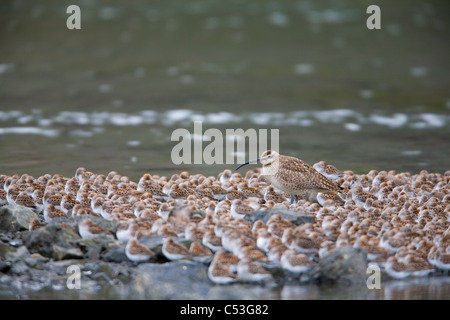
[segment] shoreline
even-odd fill
[[[266,290],[267,294],[286,286],[325,286],[351,288],[368,286],[368,265],[380,267],[380,283],[440,278],[448,274],[449,266],[445,251],[449,244],[450,208],[450,170],[442,174],[430,173],[424,170],[417,174],[371,171],[361,176],[347,170],[337,183],[349,191],[340,204],[330,200],[321,205],[303,200],[294,205],[286,201],[263,200],[268,185],[258,168],[248,171],[244,176],[224,170],[216,177],[190,174],[184,171],[169,177],[145,174],[137,182],[111,171],[106,177],[80,168],[72,178],[59,175],[34,177],[25,174],[21,176],[1,176],[2,188],[15,204],[11,205],[8,200],[0,208],[0,284],[11,281],[17,289],[22,287],[37,291],[52,287],[66,290],[71,275],[65,271],[69,265],[80,264],[81,289],[94,291],[105,286],[132,286],[131,297],[139,292],[149,298],[204,298],[212,288],[241,286]],[[153,253],[142,262],[127,253],[127,243],[134,238]],[[231,216],[232,195],[256,207],[245,216],[236,218]],[[280,258],[288,249],[307,260],[308,266],[299,272]],[[185,247],[188,254],[178,259],[167,254],[166,237]],[[221,238],[222,244],[213,251],[203,235],[207,232]],[[205,248],[206,258],[200,261],[191,247],[194,242]],[[65,216],[50,218],[53,210],[61,210],[61,206],[67,206],[73,196],[72,208],[66,209]],[[87,233],[81,230],[81,222],[88,219],[97,226]],[[226,281],[217,276],[220,264],[228,265]],[[170,290],[155,292],[148,289],[165,282]],[[45,200],[39,208],[39,200],[32,200],[40,187]],[[248,197],[246,188],[256,188],[261,197]],[[186,271],[188,280],[180,282],[174,274]],[[358,189],[371,194],[371,201],[358,196]],[[220,260],[219,252],[226,253],[231,260]],[[193,278],[198,286],[188,295]],[[15,188],[19,190],[14,200],[11,190]],[[187,290],[176,291],[176,283]],[[314,241],[302,242],[304,237]]]

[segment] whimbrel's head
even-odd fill
[[[264,167],[265,166],[268,166],[277,161],[278,161],[279,157],[279,153],[275,151],[271,150],[265,150],[261,155],[261,157],[255,160],[248,161],[241,165],[236,168],[235,171],[236,171],[243,166],[252,163],[262,163]]]
[[[269,165],[273,163],[278,160],[279,154],[278,152],[271,150],[265,150],[267,151],[263,152],[259,160],[263,165]]]

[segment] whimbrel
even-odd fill
[[[317,202],[317,194],[323,192],[337,192],[343,189],[332,181],[320,173],[307,163],[294,157],[282,155],[275,151],[268,150],[263,152],[260,158],[255,160],[249,161],[237,167],[236,170],[247,164],[256,162],[263,164],[262,173],[267,180],[275,187],[286,193],[291,195],[291,203],[297,202],[299,196],[304,198],[312,202]]]

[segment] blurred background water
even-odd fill
[[[0,6],[0,174],[28,173],[36,176],[59,173],[71,177],[80,166],[99,174],[107,174],[112,169],[137,181],[145,172],[169,176],[184,170],[212,176],[236,165],[173,165],[170,151],[179,142],[171,141],[171,133],[179,127],[194,132],[193,121],[203,121],[203,129],[216,128],[225,134],[226,129],[279,129],[280,153],[298,157],[311,164],[324,160],[343,170],[365,173],[372,169],[418,172],[423,169],[441,174],[449,169],[450,147],[449,2],[444,0],[364,1],[336,0],[331,1],[219,0],[178,1],[60,0],[2,0]],[[368,30],[366,8],[373,3],[381,7],[381,30]],[[81,9],[81,30],[68,30],[66,7],[76,3]]]
[[[450,104],[448,2],[444,1],[232,1],[94,1],[9,0],[0,2],[0,147],[0,170],[2,174],[27,173],[38,176],[48,172],[72,176],[78,166],[83,166],[96,173],[106,174],[113,169],[136,180],[146,172],[170,175],[184,170],[213,176],[231,165],[174,165],[169,155],[178,142],[170,140],[175,128],[185,128],[193,132],[193,120],[203,120],[203,131],[212,126],[225,133],[225,129],[280,129],[280,153],[296,156],[312,164],[323,159],[343,170],[348,169],[361,173],[374,169],[418,172],[423,169],[443,173],[449,168]],[[372,3],[381,7],[381,30],[369,30],[366,26],[367,8]],[[81,30],[68,30],[66,7],[77,3],[81,10]]]

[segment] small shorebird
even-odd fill
[[[343,189],[332,181],[320,173],[310,165],[303,161],[294,157],[282,155],[275,151],[268,150],[263,152],[260,158],[255,160],[249,161],[237,167],[236,170],[247,164],[256,162],[263,164],[262,174],[274,187],[281,190],[286,193],[291,195],[291,203],[297,202],[299,195],[312,202],[317,202],[317,194],[323,192],[337,192]]]
[[[83,239],[92,239],[105,236],[113,238],[113,235],[98,224],[93,222],[93,221],[88,218],[85,218],[80,222],[78,226],[78,230],[80,235]]]
[[[207,247],[206,247],[199,242],[197,241],[193,241],[190,246],[189,251],[192,259],[203,263],[208,263],[212,261],[213,255],[212,251]]]
[[[149,260],[155,256],[155,253],[150,249],[144,245],[140,243],[137,239],[130,239],[127,243],[125,250],[126,255],[128,259],[134,262],[144,262]]]
[[[333,181],[335,181],[342,177],[344,174],[343,172],[339,170],[335,167],[326,163],[325,161],[321,161],[313,165],[313,168],[317,170],[317,171]]]
[[[163,242],[162,251],[162,252],[167,259],[172,260],[176,260],[183,259],[190,256],[190,253],[187,247],[180,243],[175,242],[172,238],[164,238]]]
[[[281,256],[280,261],[282,268],[294,273],[303,273],[308,271],[314,267],[316,263],[310,260],[307,255],[303,253],[299,253],[293,249],[286,249]]]

